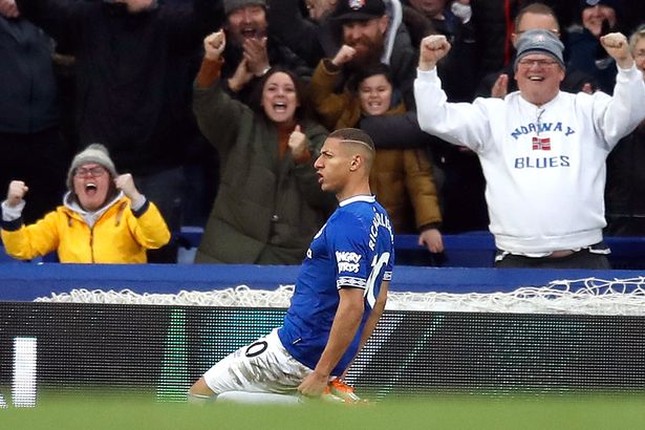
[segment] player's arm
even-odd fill
[[[353,340],[360,325],[364,309],[364,290],[357,288],[341,288],[339,292],[340,299],[338,308],[333,321],[328,341],[324,350],[313,372],[306,377],[297,389],[304,396],[315,397],[320,396],[327,385],[332,371],[339,361]]]
[[[360,345],[358,351],[360,351],[372,334],[384,311],[387,300],[387,296],[389,287],[389,281],[382,281],[380,291],[373,308],[364,326],[361,336]]]

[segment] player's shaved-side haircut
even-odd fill
[[[357,145],[360,149],[361,147],[367,164],[368,172],[372,165],[375,155],[375,146],[370,136],[362,130],[354,128],[344,128],[333,131],[327,138],[335,138],[346,144]]]
[[[371,138],[367,133],[362,130],[354,128],[344,128],[333,131],[328,137],[331,138],[336,138],[346,143],[351,143],[363,145],[371,151],[375,151],[375,146]]]

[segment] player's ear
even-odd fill
[[[354,171],[357,170],[362,163],[362,157],[358,154],[354,154],[352,157],[350,164],[350,171]]]

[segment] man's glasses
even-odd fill
[[[554,60],[538,59],[540,60],[524,59],[523,59],[518,62],[519,66],[520,65],[527,68],[536,65],[539,67],[549,67],[558,64],[558,62]]]
[[[86,168],[77,168],[75,171],[74,175],[77,177],[99,177],[103,175],[108,171],[102,167],[100,167],[96,166],[98,167]]]

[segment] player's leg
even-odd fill
[[[303,400],[300,396],[293,394],[284,394],[272,393],[254,392],[232,391],[219,394],[216,399],[218,403],[225,402],[251,404],[275,404],[288,405],[299,404],[303,402]]]
[[[267,399],[279,399],[274,396],[258,396],[257,393],[267,393],[282,396],[287,395],[292,396],[296,395],[296,388],[304,378],[311,370],[294,359],[284,348],[281,343],[275,329],[272,333],[230,354],[208,370],[204,374],[191,388],[188,395],[191,402],[202,402],[212,398],[218,397],[241,400],[248,398],[249,402],[254,402],[263,397]],[[235,392],[239,394],[223,394]],[[283,399],[289,401],[293,399]]]
[[[200,377],[191,387],[188,392],[188,402],[196,404],[205,403],[214,399],[215,394],[208,386],[205,381],[203,377]]]

